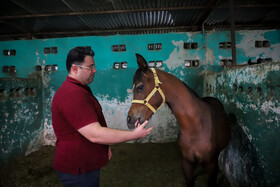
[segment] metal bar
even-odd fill
[[[63,2],[65,6],[66,5],[72,12],[73,10],[73,9],[65,0],[61,0],[62,4]],[[78,16],[81,21],[86,25],[89,27],[87,28],[90,28],[89,24],[82,18],[80,17],[82,16]]]
[[[88,15],[109,14],[127,13],[142,12],[147,12],[164,11],[168,11],[187,10],[191,10],[212,9],[224,9],[231,8],[227,5],[214,5],[212,6],[197,6],[177,7],[157,8],[136,9],[122,10],[112,10],[98,11],[78,12],[55,13],[37,14],[21,15],[1,16],[0,15],[0,19],[9,19],[24,18],[45,17],[67,16],[75,16]],[[280,4],[260,4],[256,5],[236,5],[235,8],[275,8],[280,7]]]
[[[109,29],[104,30],[78,31],[74,31],[48,32],[44,32],[36,33],[38,35],[60,35],[67,34],[71,35],[76,36],[80,34],[87,34],[92,35],[106,33],[116,33],[114,32],[122,33],[126,32],[128,33],[139,32],[143,31],[144,32],[148,30],[156,31],[160,31],[163,30],[167,32],[170,31],[181,31],[179,32],[188,31],[192,31],[192,26],[177,26],[173,27],[160,27],[156,28],[156,27],[149,29],[151,28],[126,28],[122,29],[108,30]],[[248,29],[248,27],[252,28],[261,29],[272,29],[279,28],[280,30],[280,23],[270,22],[266,23],[268,24],[262,23],[249,23],[244,26],[244,24],[240,23],[241,24],[235,23],[235,28],[243,28]],[[31,36],[30,35],[29,31],[25,32],[21,28],[22,34],[0,34],[0,38],[19,37]],[[210,30],[216,28],[221,29],[225,28],[226,30],[230,30],[228,24],[215,24],[213,25],[208,25],[204,26],[206,30]],[[4,23],[5,22],[1,21],[0,22]],[[34,33],[33,33],[34,36],[36,34]]]
[[[29,8],[24,5],[24,2],[20,1],[19,2],[16,0],[11,0],[13,3],[19,6],[24,9],[33,14],[34,14],[38,13],[33,10]]]
[[[28,30],[24,28],[19,26],[19,25],[9,22],[8,22],[4,20],[0,20],[0,23],[5,24],[11,27],[24,33],[25,33],[25,37],[28,39],[34,38],[33,37],[32,33],[28,31]],[[1,38],[1,34],[0,36]]]
[[[235,20],[235,28],[244,27],[254,27],[263,28],[261,27],[266,28],[276,28],[274,27],[279,28],[280,26],[280,21],[276,22],[277,21],[267,21],[263,22],[265,21],[259,22],[260,21],[255,22],[257,21],[250,22],[246,22],[246,24],[242,23],[244,22],[237,23]],[[217,29],[224,28],[230,28],[229,27],[228,23],[227,23],[223,22],[225,23],[220,23],[209,25],[205,25],[205,28],[208,30],[214,28],[219,28]],[[229,30],[231,29],[227,29]]]
[[[0,20],[0,23],[6,24],[7,25],[24,33],[28,33],[29,31],[26,29],[22,27],[21,27],[17,24],[16,24],[2,20]]]
[[[180,26],[176,27],[163,27],[155,28],[157,27],[151,28],[136,28],[132,29],[128,28],[112,30],[101,30],[81,31],[71,31],[51,32],[47,32],[33,33],[33,37],[40,38],[42,38],[37,36],[46,35],[46,37],[42,37],[44,38],[48,38],[47,34],[48,35],[52,35],[54,37],[61,37],[61,35],[70,35],[74,36],[85,35],[99,35],[113,33],[131,33],[135,32],[135,33],[139,32],[154,31],[160,31],[162,30],[166,32],[185,32],[192,31],[192,26],[185,26],[181,27]],[[280,23],[276,24],[275,22],[272,26],[272,24],[263,25],[265,24],[250,23],[252,24],[245,25],[246,29],[248,28],[246,27],[253,27],[259,29],[272,29],[279,28],[280,30]],[[0,37],[1,38],[24,37],[29,37],[31,33],[25,32],[27,33],[17,34],[1,34]],[[228,31],[228,24],[215,24],[217,25],[205,26],[205,30],[210,30],[214,28],[218,28],[220,29],[224,28]],[[236,24],[235,22],[235,28],[244,27],[244,26],[241,22],[241,24]]]
[[[232,60],[233,64],[231,65],[236,65],[236,49],[235,34],[235,24],[234,9],[234,4],[233,0],[230,0],[230,26],[231,38],[231,42],[232,56]]]
[[[157,27],[151,28],[139,28],[133,29],[129,28],[125,29],[107,30],[98,30],[92,31],[94,30],[88,31],[65,31],[55,32],[40,32],[36,33],[36,36],[45,35],[56,35],[56,37],[59,37],[59,35],[72,35],[72,34],[76,36],[79,35],[86,35],[110,33],[117,33],[132,32],[151,31],[159,31],[163,30],[168,31],[180,31],[180,32],[184,31],[188,31],[192,28],[190,26],[187,26],[183,27],[163,27],[155,28]],[[28,33],[25,33],[21,34],[14,34],[0,35],[0,38],[20,37],[24,37],[29,35]]]
[[[209,15],[212,10],[211,8],[207,9],[205,9],[199,13],[199,14],[196,18],[194,22],[193,21],[192,25],[201,25],[203,22]],[[210,7],[213,7],[217,2],[217,0],[210,0],[207,6]]]

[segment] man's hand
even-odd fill
[[[143,138],[150,134],[150,133],[153,128],[153,126],[147,129],[145,129],[145,128],[148,123],[147,119],[144,123],[141,123],[143,124],[138,123],[138,119],[135,124],[136,128],[133,132],[134,132],[135,136],[135,138],[140,139],[138,138]]]

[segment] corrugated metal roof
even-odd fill
[[[230,10],[231,0],[129,0],[31,0],[13,0],[1,2],[0,13],[0,40],[28,39],[33,38],[65,37],[69,36],[92,35],[129,34],[138,34],[194,31],[209,30],[229,30],[230,26],[231,14]],[[234,7],[234,22],[237,29],[280,29],[280,4],[279,0],[268,0],[264,2],[263,0],[232,0]]]

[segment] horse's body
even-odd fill
[[[134,86],[133,92],[134,96],[134,101],[140,101],[146,98],[147,96],[156,85],[154,76],[158,75],[159,84],[160,88],[164,94],[164,96],[157,92],[153,93],[151,97],[141,104],[137,104],[141,102],[133,102],[133,103],[128,113],[128,127],[133,129],[133,125],[137,119],[141,122],[150,118],[154,113],[151,108],[144,104],[148,102],[152,107],[152,108],[159,107],[164,100],[169,106],[176,118],[180,126],[180,130],[178,138],[178,143],[182,156],[182,164],[187,186],[194,186],[194,169],[198,164],[203,166],[208,176],[208,185],[212,186],[216,185],[216,182],[218,170],[218,158],[220,151],[222,151],[228,143],[230,139],[230,128],[227,116],[225,112],[222,104],[218,99],[211,97],[199,98],[199,96],[184,84],[184,83],[174,76],[161,70],[156,70],[156,75],[149,69],[146,60],[140,55],[136,55],[139,68],[135,73],[133,82]]]

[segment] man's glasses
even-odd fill
[[[79,65],[75,64],[71,65],[73,66],[74,65],[80,67],[81,68],[85,68],[91,70],[91,71],[96,69],[96,67],[94,66],[89,66],[91,67]]]

